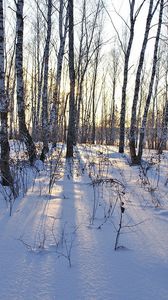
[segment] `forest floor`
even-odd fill
[[[13,166],[20,195],[14,202],[8,191],[1,187],[0,204],[0,300],[168,300],[168,153],[159,156],[153,151],[146,150],[142,166],[130,166],[129,154],[120,155],[115,147],[80,145],[76,147],[74,160],[65,161],[65,147],[60,145],[55,151],[51,151],[45,164],[37,162],[36,167],[32,168],[23,160],[24,152],[19,148],[17,152],[13,150]],[[12,209],[12,216],[8,216],[10,205]]]

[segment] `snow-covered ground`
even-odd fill
[[[151,152],[146,151],[142,168],[129,165],[129,158],[127,154],[123,155],[117,153],[117,148],[101,146],[85,146],[81,145],[77,147],[74,161],[65,161],[65,150],[61,153],[55,151],[44,166],[37,164],[37,168],[31,170],[24,164],[20,173],[20,185],[28,191],[16,199],[13,208],[11,218],[9,214],[9,198],[2,188],[0,207],[0,300],[158,300],[168,300],[168,194],[168,154],[159,157]],[[115,239],[120,228],[118,243]],[[113,250],[116,244],[117,251]]]

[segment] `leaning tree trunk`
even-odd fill
[[[139,95],[140,86],[141,82],[141,75],[144,61],[145,53],[148,41],[149,32],[150,32],[151,23],[155,10],[156,12],[157,3],[154,9],[153,11],[153,8],[154,0],[150,0],[149,7],[146,24],[144,37],[141,51],[140,56],[138,67],[136,75],[135,85],[133,101],[132,110],[131,120],[130,133],[130,139],[129,144],[130,150],[131,160],[133,164],[138,164],[139,162],[139,160],[136,154],[136,114],[137,106]]]
[[[19,132],[21,140],[24,141],[26,146],[29,157],[29,160],[31,164],[33,163],[36,158],[36,149],[31,136],[30,135],[26,125],[25,116],[25,112],[24,91],[23,70],[23,29],[24,25],[23,20],[23,12],[24,0],[18,0],[16,4],[17,11],[16,12],[16,54],[15,63],[16,67],[17,85],[17,104],[18,108],[19,128]]]
[[[4,1],[0,0],[0,112],[1,130],[0,135],[1,155],[1,165],[0,163],[2,181],[2,185],[6,186],[10,186],[13,190],[13,179],[11,175],[9,164],[9,153],[10,149],[8,139],[8,119],[7,121],[8,115],[8,100],[5,93],[5,85],[4,64],[4,30],[3,21],[4,23],[3,16],[3,2]]]
[[[153,62],[151,78],[149,88],[148,95],[146,101],[146,103],[143,116],[142,125],[140,131],[140,136],[138,153],[138,157],[139,163],[141,160],[143,151],[145,132],[146,128],[147,118],[149,108],[152,95],[154,81],[156,72],[156,68],[158,57],[158,52],[159,40],[161,31],[162,19],[163,14],[164,0],[161,0],[160,5],[160,9],[158,25],[157,32],[154,49]]]
[[[68,2],[68,6],[69,26],[69,68],[70,86],[69,105],[69,122],[68,126],[67,143],[67,148],[66,157],[69,158],[73,157],[73,146],[75,139],[75,78],[74,59],[74,27],[73,8],[73,0],[69,0]]]
[[[49,149],[48,146],[49,127],[48,124],[48,80],[49,60],[49,50],[50,46],[51,30],[51,24],[52,4],[52,0],[48,0],[48,9],[47,28],[47,34],[46,43],[44,51],[44,80],[43,84],[42,103],[42,131],[43,147],[42,152],[40,158],[43,162]]]

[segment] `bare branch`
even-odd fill
[[[156,4],[152,13],[152,18],[155,13],[157,9],[160,2],[160,0],[158,0]]]
[[[121,19],[129,30],[130,30],[130,27],[123,17],[119,14],[115,8],[114,4],[112,2],[112,4],[114,11]],[[145,0],[145,1],[146,1],[147,0]]]
[[[143,1],[137,10],[135,14],[135,20],[137,18],[146,0],[143,0]]]
[[[16,13],[16,10],[15,10],[10,6],[7,7],[12,10],[12,11]]]
[[[47,19],[44,14],[39,5],[38,1],[36,0],[34,0],[37,5],[38,8],[46,22],[47,24]]]
[[[125,56],[125,53],[126,55],[123,44],[120,37],[119,33],[111,17],[111,16],[108,11],[104,4],[104,2],[105,1],[101,0],[102,2],[102,4],[106,12],[109,17],[113,27],[117,35],[121,48]]]

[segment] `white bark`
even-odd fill
[[[45,47],[44,52],[44,80],[43,84],[42,101],[42,130],[43,144],[43,148],[41,156],[41,160],[45,160],[45,156],[48,151],[48,141],[49,133],[48,114],[48,84],[49,56],[50,45],[51,33],[51,24],[52,4],[52,0],[48,0],[48,8],[47,27],[47,34]]]
[[[16,51],[15,64],[16,68],[17,86],[17,103],[19,122],[19,131],[21,139],[25,142],[27,149],[30,163],[32,164],[36,158],[36,150],[35,146],[26,126],[25,116],[25,112],[24,91],[23,70],[23,30],[24,26],[23,17],[23,12],[24,0],[18,0],[16,4],[17,11],[16,12]]]
[[[53,98],[53,103],[50,116],[50,129],[53,133],[53,140],[54,144],[57,141],[58,137],[58,122],[59,116],[60,98],[60,89],[62,73],[63,61],[64,53],[65,49],[65,45],[68,28],[68,9],[66,8],[67,10],[65,18],[65,24],[63,24],[63,19],[64,5],[65,5],[63,0],[60,0],[59,15],[59,39],[60,39],[57,63],[56,80],[54,93]]]
[[[156,4],[154,4],[154,0],[150,0],[145,30],[143,42],[140,55],[138,67],[136,75],[135,84],[134,94],[132,108],[131,120],[130,133],[130,151],[131,159],[133,164],[139,163],[139,160],[136,154],[136,124],[137,106],[139,97],[139,93],[141,80],[141,76],[144,60],[150,30],[151,26],[151,23],[155,12],[160,1],[161,0],[158,0]]]
[[[8,103],[7,98],[5,92],[5,84],[4,63],[4,29],[3,22],[4,24],[3,15],[3,2],[4,1],[0,0],[0,115],[1,127],[0,136],[1,156],[1,165],[0,163],[1,168],[2,184],[6,186],[10,186],[13,192],[14,192],[13,187],[13,179],[11,175],[9,164],[9,153],[10,147],[9,149],[8,134]]]

